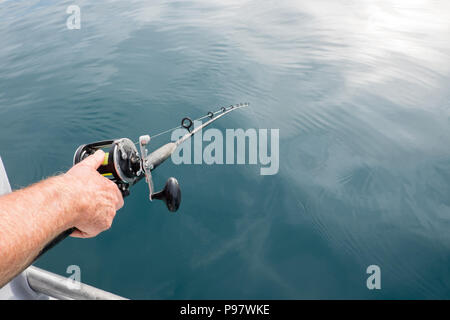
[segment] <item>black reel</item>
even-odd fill
[[[103,163],[97,170],[100,174],[116,183],[122,193],[123,197],[129,196],[130,192],[129,188],[145,176],[145,171],[143,168],[143,162],[134,143],[129,138],[121,138],[121,139],[101,141],[79,146],[75,153],[73,161],[74,165],[91,155],[100,149],[105,149],[105,158]],[[181,191],[178,182],[175,178],[171,177],[167,181],[164,189],[156,193],[152,193],[150,199],[155,199],[162,200],[166,205],[170,212],[174,212],[178,210],[181,200]],[[146,181],[152,185],[151,176]]]
[[[73,161],[74,165],[91,155],[100,149],[105,149],[105,158],[103,164],[97,169],[100,174],[116,183],[125,198],[125,196],[129,195],[129,187],[135,184],[143,173],[141,169],[141,160],[135,145],[129,138],[121,138],[121,139],[101,141],[89,144],[82,145],[76,150]]]

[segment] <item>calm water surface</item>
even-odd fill
[[[70,264],[80,265],[84,282],[130,298],[169,299],[206,298],[450,298],[450,4],[447,0],[282,1],[75,1],[81,8],[81,30],[66,29],[66,9],[74,1],[0,1],[0,151],[14,189],[68,169],[77,145],[103,139],[125,137],[136,139],[140,134],[157,132],[177,125],[183,116],[199,116],[217,106],[250,100],[253,109],[237,112],[217,123],[217,128],[280,128],[280,170],[277,176],[259,176],[259,166],[164,165],[155,172],[155,184],[161,188],[169,175],[179,178],[183,193],[183,203],[178,215],[169,215],[162,203],[148,203],[146,184],[136,185],[110,230],[93,240],[67,239],[37,262],[38,266],[63,275]],[[366,289],[366,266],[379,264],[382,274],[382,289],[377,292]],[[169,137],[153,140],[154,146],[165,143]]]

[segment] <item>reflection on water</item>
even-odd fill
[[[0,2],[0,151],[15,189],[70,167],[73,152],[79,144],[116,137],[136,137],[148,131],[157,132],[177,124],[183,116],[198,116],[215,106],[250,100],[252,109],[218,123],[218,128],[280,128],[280,174],[263,178],[255,166],[162,166],[154,176],[160,186],[168,176],[178,176],[184,193],[180,215],[166,215],[163,205],[146,203],[145,185],[136,186],[111,230],[92,240],[67,240],[41,259],[37,264],[62,275],[69,264],[80,264],[83,281],[132,298],[449,298],[450,286],[450,114],[449,110],[450,46],[450,3],[444,0],[348,1],[195,1],[79,1],[82,18],[81,30],[65,29],[67,2]],[[374,293],[365,287],[366,269],[371,263],[381,266],[382,290]],[[154,139],[155,146],[166,141]]]

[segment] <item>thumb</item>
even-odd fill
[[[96,169],[103,163],[105,156],[105,152],[101,150],[97,150],[96,152],[85,159],[81,162],[80,163],[81,165],[91,167],[95,169]]]

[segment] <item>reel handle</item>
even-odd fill
[[[178,182],[176,178],[170,177],[167,181],[163,190],[152,194],[152,198],[155,199],[162,200],[166,205],[169,211],[173,212],[177,211],[180,205],[181,201],[181,190]]]

